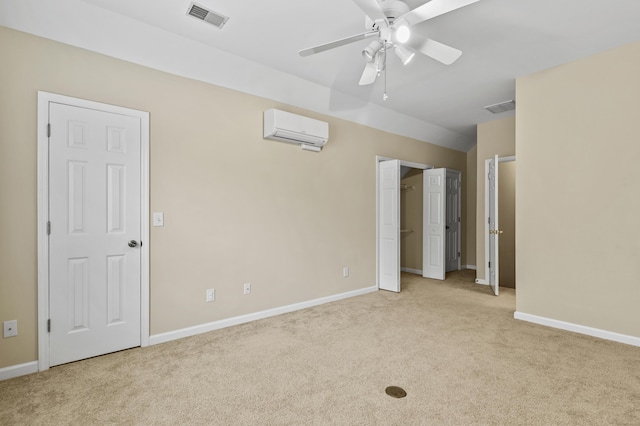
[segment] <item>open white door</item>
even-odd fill
[[[379,288],[388,291],[400,292],[400,172],[400,160],[388,160],[379,162],[379,216],[379,228],[378,232],[379,244]]]
[[[489,235],[485,238],[489,238],[489,283],[495,295],[499,294],[499,234],[502,231],[499,231],[498,198],[498,156],[496,155],[489,163],[488,183],[489,199]]]
[[[445,233],[446,218],[445,214],[446,198],[446,168],[425,170],[423,174],[424,189],[423,200],[423,276],[429,278],[445,280],[445,248],[446,244]]]

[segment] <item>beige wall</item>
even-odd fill
[[[401,232],[401,267],[416,270],[422,270],[423,240],[423,170],[412,169],[405,178],[402,179],[401,183],[407,185],[408,189],[401,190],[401,229],[410,231],[408,232]]]
[[[640,150],[638,120],[640,113],[640,43],[635,43],[517,80],[517,112],[516,140],[518,160],[517,180],[517,308],[520,312],[640,337],[640,228],[637,224],[640,217],[640,171]]]
[[[463,259],[463,265],[477,267],[476,252],[476,204],[477,182],[477,143],[472,149],[467,152],[467,158],[466,162],[467,166],[466,173],[463,173],[463,188],[462,209],[466,214],[466,219],[463,223],[463,229],[462,234],[465,239],[465,257],[466,263]]]
[[[503,231],[499,238],[499,286],[504,287],[516,288],[515,273],[515,219],[516,215],[515,210],[515,179],[517,163],[515,160],[510,162],[504,162],[499,164],[499,177],[498,181],[499,195],[499,206],[498,210],[499,218],[499,229]]]
[[[151,210],[165,213],[165,228],[151,228],[150,314],[151,334],[156,334],[375,285],[375,159],[377,155],[465,170],[467,153],[457,152],[219,87],[190,80],[0,27],[0,236],[0,321],[18,319],[19,336],[0,340],[0,368],[37,360],[36,156],[36,119],[37,89],[150,112],[150,183]],[[321,154],[302,151],[298,146],[262,139],[262,112],[273,106],[330,122],[330,141]],[[216,303],[205,303],[205,288],[216,288]],[[252,282],[252,295],[242,295],[243,282]],[[350,277],[342,278],[342,267],[350,266]]]
[[[485,269],[487,260],[485,260],[485,194],[485,160],[493,158],[496,154],[501,157],[515,155],[515,118],[514,116],[479,124],[477,128],[477,182],[476,205],[476,252],[477,278],[481,279],[485,279]]]

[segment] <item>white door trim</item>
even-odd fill
[[[380,218],[379,203],[380,192],[379,177],[379,165],[380,161],[393,160],[397,158],[381,156],[376,156],[375,170],[377,175],[375,176],[376,182],[376,266],[376,286],[379,290],[379,284],[380,280],[379,273],[380,252],[379,241],[380,236],[379,233]],[[400,165],[403,166],[419,169],[429,169],[434,168],[434,166],[426,164],[400,160]]]
[[[485,185],[484,228],[485,242],[484,240],[485,249],[483,261],[485,273],[484,279],[476,279],[475,284],[489,285],[489,277],[490,271],[487,258],[489,254],[489,225],[488,221],[489,213],[489,168],[490,162],[494,159],[485,159],[485,170],[484,179]],[[516,156],[498,157],[498,163],[509,162],[516,161]],[[479,265],[481,263],[475,262]]]
[[[141,346],[149,346],[149,160],[149,113],[137,110],[90,101],[41,91],[38,91],[37,134],[37,201],[38,281],[37,290],[38,318],[37,322],[38,336],[38,371],[46,370],[50,367],[49,336],[47,325],[49,314],[49,249],[47,227],[49,201],[48,197],[49,177],[48,163],[49,151],[48,127],[49,117],[49,103],[53,102],[137,117],[141,120],[141,229],[142,235],[141,258]]]

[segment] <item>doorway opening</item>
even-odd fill
[[[499,163],[500,172],[499,177],[499,197],[498,208],[500,220],[500,229],[504,231],[500,236],[500,242],[498,255],[499,259],[499,266],[500,286],[508,288],[516,289],[515,263],[516,259],[515,244],[516,235],[515,232],[515,184],[516,160]]]
[[[489,285],[496,296],[498,295],[501,283],[501,273],[505,274],[505,287],[515,288],[515,156],[501,157],[495,154],[494,158],[485,160],[485,230],[484,234],[485,250],[484,258],[485,272],[485,279],[476,279],[475,283]],[[504,260],[505,266],[500,265]],[[500,175],[504,171],[505,176]]]
[[[400,272],[406,272],[418,275],[422,275],[422,262],[423,226],[422,214],[423,212],[423,182],[422,169],[418,169],[406,167],[402,167],[401,173],[400,194]]]
[[[400,272],[413,273],[424,277],[444,280],[447,272],[461,269],[461,172],[447,169],[436,169],[431,165],[415,163],[381,157],[377,157],[377,280],[378,288],[396,292],[400,291]]]

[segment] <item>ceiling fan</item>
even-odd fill
[[[423,36],[411,30],[414,25],[476,2],[480,0],[432,0],[412,10],[404,2],[397,0],[382,0],[379,4],[378,0],[353,0],[366,15],[366,32],[298,51],[299,55],[303,57],[322,52],[368,38],[376,38],[361,52],[367,62],[359,82],[360,86],[374,83],[377,77],[385,68],[387,51],[394,49],[395,53],[405,66],[413,59],[417,51],[447,65],[452,64],[461,56],[462,51]]]

